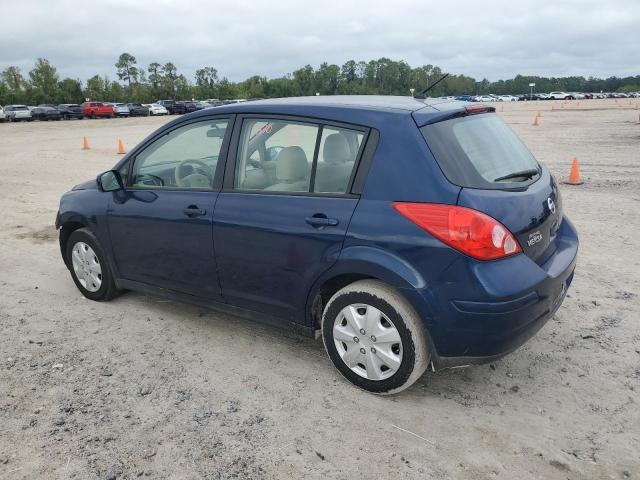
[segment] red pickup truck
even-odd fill
[[[115,117],[112,105],[106,105],[101,102],[90,101],[84,103],[81,105],[83,113],[85,117],[95,118],[100,117]]]

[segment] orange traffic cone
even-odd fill
[[[572,185],[579,185],[583,184],[580,178],[578,161],[574,156],[568,180],[564,183]]]
[[[539,110],[537,113],[537,117],[540,118],[541,117],[541,113]]]
[[[82,149],[85,150],[89,150],[90,148],[88,140],[86,136],[84,136],[83,139],[83,145]]]
[[[124,147],[123,143],[121,139],[119,139],[118,142],[118,146],[117,153],[120,154],[125,154],[126,152],[125,148]]]
[[[554,111],[555,109],[553,104],[551,107],[551,111]]]
[[[539,124],[539,117],[536,115],[534,118],[532,125],[534,126],[538,126]]]

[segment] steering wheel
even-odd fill
[[[186,165],[190,164],[202,167],[205,171],[209,168],[205,163],[200,160],[192,159],[187,159],[178,164],[175,169],[175,175],[176,185],[180,187],[203,188],[211,187],[211,180],[209,176],[199,173],[192,172],[186,175],[183,171]]]

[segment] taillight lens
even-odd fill
[[[523,251],[511,232],[501,223],[489,216],[473,209],[451,205],[424,203],[394,202],[393,207],[401,214],[421,228],[451,247],[469,256],[479,260],[492,260],[516,254]]]

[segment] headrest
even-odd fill
[[[347,139],[342,133],[335,133],[326,137],[323,149],[323,158],[325,162],[330,164],[345,163],[352,160],[352,156]]]
[[[279,181],[292,182],[307,178],[309,172],[309,168],[306,156],[301,147],[297,146],[290,146],[282,149],[279,153],[276,159],[276,177]]]

